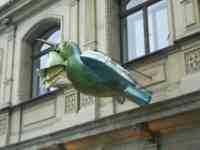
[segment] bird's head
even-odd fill
[[[63,43],[61,47],[63,48],[61,48],[61,52],[63,56],[64,60],[66,60],[70,57],[76,55],[80,55],[81,54],[79,46],[75,43],[71,41],[67,41],[63,42]]]
[[[81,53],[80,49],[78,45],[78,44],[75,43],[71,41],[65,41],[61,43],[57,44],[52,42],[47,41],[43,39],[35,39],[41,42],[50,46],[50,47],[45,50],[43,50],[44,52],[43,56],[44,55],[45,55],[52,51],[54,51],[58,53],[59,53],[59,54],[65,61],[70,57],[76,55],[80,55]],[[38,56],[41,57],[41,56],[42,55]]]
[[[50,47],[47,49],[42,51],[46,52],[42,55],[40,57],[44,55],[48,55],[47,60],[47,67],[43,68],[37,69],[37,73],[43,82],[44,87],[47,88],[54,86],[54,87],[57,86],[57,87],[62,85],[66,83],[65,81],[66,77],[65,68],[66,70],[67,60],[64,59],[63,54],[62,48],[60,44],[51,43],[46,41],[42,39],[37,39],[40,41],[44,43],[49,45]]]
[[[42,80],[43,81],[43,85],[47,88],[53,86],[59,86],[68,83],[69,85],[69,81],[66,76],[66,72],[68,59],[72,56],[76,56],[81,54],[80,49],[78,45],[71,41],[67,41],[60,44],[57,44],[43,40],[44,39],[36,39],[50,46],[51,47],[46,50],[42,50],[46,53],[42,54],[44,55],[48,54],[47,65],[49,67],[38,69],[38,74]],[[42,56],[41,54],[40,58]]]
[[[44,68],[37,69],[37,73],[41,79],[42,83],[43,81],[43,85],[45,88],[54,87],[61,87],[65,86],[68,81],[67,77],[66,72],[67,61],[64,61],[62,57],[57,52],[53,51],[48,53],[50,54],[49,55],[47,61],[47,66],[48,67]]]
[[[46,55],[53,51],[59,53],[60,51],[60,44],[58,43],[50,42],[43,39],[36,39],[36,41],[38,41],[49,46],[48,48],[44,49],[41,50],[43,51],[40,51],[40,53],[34,57],[38,58],[43,57],[41,56]]]

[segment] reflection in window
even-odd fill
[[[43,55],[43,56],[38,59],[39,58],[34,59],[33,62],[33,73],[32,90],[32,97],[36,97],[37,96],[42,95],[50,91],[52,91],[56,89],[54,88],[45,89],[43,85],[41,80],[37,74],[36,71],[37,68],[41,68],[40,69],[48,67],[47,63],[48,55]],[[43,38],[50,42],[59,43],[61,41],[60,30],[56,30],[55,29],[51,30],[42,36],[41,38]],[[49,48],[49,46],[45,44],[42,44],[41,46],[41,42],[37,42],[34,47],[34,55],[37,55],[42,51],[48,48]]]
[[[129,61],[134,59],[145,55],[163,48],[168,46],[169,44],[169,38],[168,40],[169,32],[168,26],[167,5],[167,0],[148,1],[142,0],[125,0],[127,1],[122,0],[122,11],[121,15],[122,21],[122,35],[123,35],[122,39],[124,55],[124,61]]]
[[[166,47],[169,44],[168,39],[168,33],[169,33],[168,29],[167,14],[167,10],[166,1],[162,1],[157,3],[156,4],[149,7],[148,9],[149,19],[148,17],[149,25],[149,33],[150,47],[150,51],[152,52],[159,49]]]
[[[143,16],[143,12],[141,11],[138,12],[133,14],[127,17],[127,33],[128,39],[127,37],[128,43],[128,58],[129,60],[134,58],[137,57],[143,56],[145,54],[144,39],[144,30],[143,25],[144,27]]]

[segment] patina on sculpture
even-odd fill
[[[47,54],[49,55],[48,62],[48,68],[39,69],[38,71],[39,75],[42,79],[43,83],[45,87],[65,85],[66,84],[64,80],[68,78],[72,83],[72,84],[77,90],[86,94],[95,96],[100,97],[124,97],[140,105],[144,105],[149,103],[151,99],[151,92],[140,88],[139,89],[137,84],[130,76],[128,71],[118,64],[112,61],[111,58],[99,52],[93,51],[86,51],[81,53],[79,46],[73,42],[69,41],[70,42],[64,42],[60,45],[47,42],[41,39],[37,39],[51,46],[49,49],[45,50],[41,56]]]

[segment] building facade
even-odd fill
[[[170,150],[196,150],[200,149],[199,141],[200,137],[200,24],[200,0],[194,0],[5,0],[0,2],[0,150]],[[39,38],[58,43],[59,42],[71,40],[79,44],[82,51],[98,49],[118,62],[128,69],[134,78],[143,88],[147,88],[153,92],[152,103],[146,106],[140,107],[128,100],[121,105],[113,98],[101,98],[89,96],[78,92],[71,86],[61,89],[46,89],[42,88],[40,79],[36,76],[36,69],[45,67],[47,56],[36,58],[47,47],[35,39]]]

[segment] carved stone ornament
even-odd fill
[[[193,50],[189,52],[185,53],[185,57],[186,71],[187,74],[192,73],[198,71],[200,71],[200,49],[196,49],[194,50]]]
[[[72,112],[76,112],[78,107],[78,103],[77,105],[78,100],[78,96],[76,91],[72,92],[71,92],[65,95],[65,112],[67,113]]]
[[[80,103],[80,107],[84,107],[88,105],[94,104],[95,98],[94,96],[90,96],[83,94],[81,94]]]

